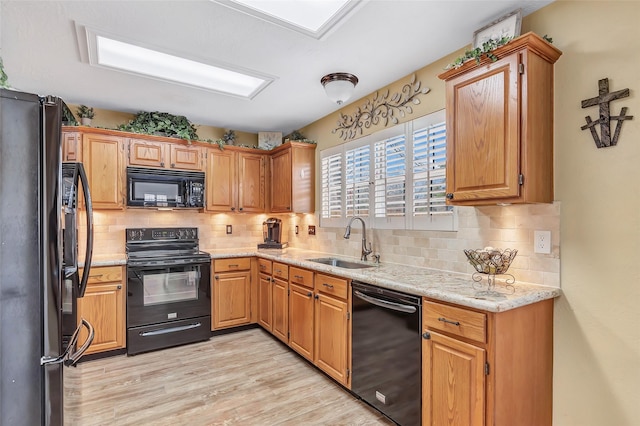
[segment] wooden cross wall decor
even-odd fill
[[[599,91],[599,96],[584,100],[581,103],[582,108],[599,105],[599,119],[593,122],[589,115],[585,117],[587,124],[581,127],[581,130],[589,129],[591,133],[597,148],[607,147],[616,145],[619,137],[623,121],[633,119],[633,116],[626,116],[627,106],[621,109],[620,115],[611,117],[609,104],[611,101],[629,96],[629,88],[609,93],[609,83],[607,78],[598,81]],[[617,121],[614,133],[613,139],[611,139],[610,130],[610,121]],[[600,136],[598,136],[595,127],[600,124]]]

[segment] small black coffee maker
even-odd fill
[[[282,242],[282,221],[277,218],[269,218],[263,222],[263,233],[264,243],[258,244],[258,248],[286,248],[289,244],[286,242]]]

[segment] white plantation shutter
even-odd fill
[[[346,151],[345,156],[346,165],[345,166],[345,197],[346,213],[347,217],[356,216],[369,217],[370,201],[370,145],[365,145]]]
[[[451,212],[452,208],[445,205],[446,149],[446,131],[445,122],[441,122],[413,131],[413,215],[417,216],[442,213],[447,214]]]
[[[413,229],[451,231],[457,230],[457,210],[445,204],[446,156],[446,134],[445,111],[443,110],[400,125],[388,128],[367,136],[321,152],[322,196],[321,226],[345,226],[352,216],[361,216],[369,225],[379,229]]]
[[[406,139],[404,134],[375,143],[375,171],[374,175],[375,189],[375,214],[376,218],[398,217],[404,217],[406,205],[405,183],[406,177]]]
[[[342,152],[324,157],[321,161],[321,169],[322,205],[321,218],[328,219],[339,219],[343,217],[342,200]]]

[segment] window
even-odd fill
[[[418,229],[451,231],[457,229],[457,217],[454,209],[445,203],[446,155],[446,128],[443,110],[429,115],[326,150],[321,151],[322,179],[322,203],[321,226],[344,226],[349,217],[360,216],[371,226],[381,229]]]

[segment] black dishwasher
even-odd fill
[[[383,413],[393,421],[404,426],[421,425],[421,298],[419,297],[354,281],[352,285],[352,300],[353,306],[352,329],[352,391],[362,399]]]

